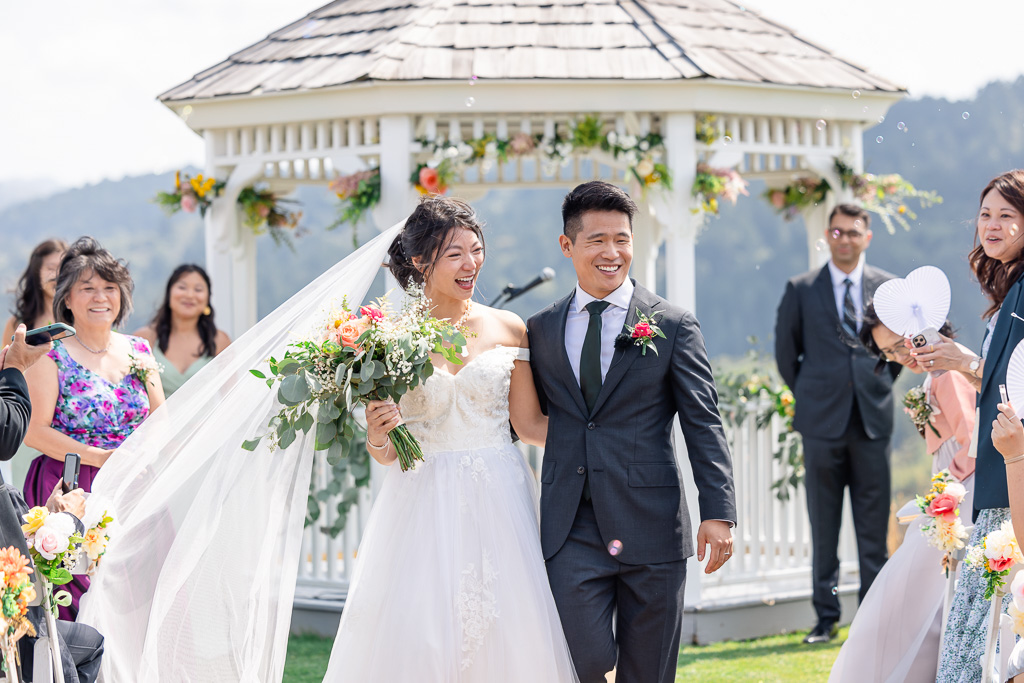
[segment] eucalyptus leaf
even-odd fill
[[[260,371],[254,369],[250,369],[250,373],[256,377],[260,379],[266,379],[266,375]]]
[[[341,414],[341,411],[333,401],[322,401],[319,406],[317,416],[317,422],[322,423],[333,422],[339,418]]]
[[[301,415],[295,424],[296,429],[300,430],[304,433],[308,433],[314,422],[313,417],[310,413],[306,412]]]
[[[286,400],[282,401],[288,405],[295,405],[305,401],[311,397],[310,387],[302,375],[290,375],[281,382],[280,395]]]
[[[254,451],[259,444],[263,437],[260,437],[255,439],[244,441],[242,445],[243,450],[250,451]]]
[[[279,436],[279,446],[282,448],[287,448],[296,440],[296,431],[290,427]]]
[[[327,446],[335,437],[337,433],[335,422],[328,422],[326,423],[320,423],[317,425],[316,436],[317,445]],[[317,450],[322,450],[322,448],[318,448]]]
[[[342,442],[334,441],[328,450],[327,457],[327,462],[332,466],[337,467],[338,463],[342,460],[344,447]]]

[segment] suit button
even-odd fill
[[[593,422],[588,422],[587,427],[588,430],[592,430],[596,428],[596,424]]]
[[[579,466],[577,469],[577,473],[581,475],[585,474],[587,469],[583,466]]]

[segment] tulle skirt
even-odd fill
[[[374,506],[362,543],[325,681],[381,682],[426,681],[433,683],[570,682],[576,679],[547,578],[539,540],[536,482],[517,448],[507,445],[470,450],[429,453],[414,471],[402,472],[396,464],[390,469]]]

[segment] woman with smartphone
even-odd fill
[[[947,340],[914,351],[915,358],[929,368],[968,371],[978,394],[978,431],[974,505],[975,524],[968,545],[975,545],[1010,517],[1006,466],[991,437],[991,426],[999,414],[1000,386],[1005,384],[1009,358],[1017,344],[1024,338],[1024,178],[1024,170],[1013,170],[1000,175],[987,184],[981,194],[976,222],[975,245],[968,258],[973,273],[991,304],[984,314],[988,323],[980,357],[965,353]],[[990,601],[984,598],[984,580],[980,572],[964,572],[958,585],[946,627],[937,682],[981,681],[982,675],[980,661],[986,640]],[[1003,604],[1004,610],[1010,600],[1006,597]]]
[[[217,329],[210,301],[211,285],[209,276],[201,266],[186,263],[175,269],[167,283],[165,297],[152,322],[134,333],[148,341],[158,362],[163,366],[162,382],[165,393],[168,397],[204,367],[230,343],[230,339],[224,331]]]
[[[900,547],[885,564],[859,607],[848,636],[831,670],[830,683],[853,681],[894,681],[924,683],[934,681],[936,673],[943,602],[947,581],[939,568],[950,560],[927,542],[920,529],[926,519],[919,517],[910,524]],[[932,473],[947,470],[968,490],[958,510],[968,525],[971,512],[975,462],[969,455],[975,418],[975,390],[964,376],[957,372],[931,373],[912,356],[909,340],[886,327],[878,318],[872,302],[864,307],[860,338],[863,345],[880,360],[876,371],[881,371],[888,362],[898,363],[912,373],[926,376],[922,386],[930,415],[918,416],[928,418],[918,429],[932,458]],[[954,337],[948,321],[940,331],[948,340]]]
[[[23,489],[29,506],[43,505],[61,476],[66,453],[78,453],[81,457],[79,487],[90,492],[94,477],[112,453],[164,399],[159,374],[147,341],[114,331],[131,311],[132,280],[127,267],[90,237],[82,237],[69,248],[61,261],[54,298],[54,318],[76,329],[77,335],[54,343],[54,349],[26,373],[33,409],[25,443],[43,453],[33,461]],[[73,621],[78,612],[78,598],[88,587],[88,578],[78,575],[69,586],[73,599],[72,605],[61,609],[61,617]]]

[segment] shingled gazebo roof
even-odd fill
[[[796,35],[793,31],[726,0],[336,0],[159,96],[165,102],[324,89],[365,81],[411,81],[467,79],[506,80],[527,79],[665,81],[695,79],[900,93],[902,88],[863,69]]]

